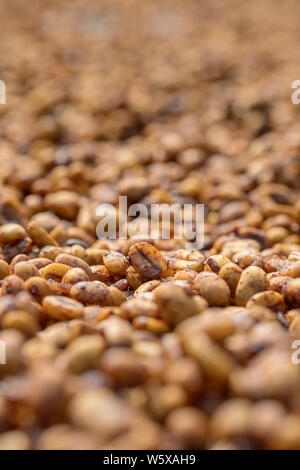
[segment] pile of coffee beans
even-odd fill
[[[6,103],[0,106],[0,363],[0,449],[300,449],[300,341],[300,107],[291,102],[291,83],[300,78],[300,53],[297,49],[299,2],[256,1],[140,0],[51,0],[47,1],[1,0],[0,79],[6,84]],[[159,235],[118,237],[121,221],[120,196],[126,196],[129,204],[164,205],[164,209],[173,204],[204,204],[203,244],[200,249],[188,246],[183,238],[175,238],[176,220],[171,220],[170,236],[166,239],[164,213],[158,224]],[[115,208],[117,237],[105,240],[97,238],[98,206],[109,203]]]

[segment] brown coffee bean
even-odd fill
[[[24,254],[19,254],[12,259],[10,263],[10,269],[13,271],[16,264],[22,261],[30,261],[31,259],[30,257]]]
[[[234,438],[244,436],[248,434],[249,430],[251,416],[252,406],[251,402],[248,400],[239,398],[229,400],[223,404],[221,404],[213,414],[210,424],[210,433],[215,438]]]
[[[39,226],[36,222],[32,221],[27,225],[27,227],[28,235],[39,248],[43,248],[45,246],[57,246],[57,242],[51,237],[43,227]]]
[[[235,332],[236,328],[234,318],[234,316],[229,315],[225,310],[221,310],[217,308],[206,309],[202,314],[197,317],[197,323],[195,322],[194,324],[186,322],[182,324],[182,328],[191,328],[191,331],[201,331],[206,333],[209,337],[215,341],[222,343],[225,339],[231,336]]]
[[[193,284],[194,280],[197,275],[197,272],[192,269],[191,270],[190,268],[179,271],[178,270],[174,276],[174,280],[184,280],[190,283],[191,284]]]
[[[55,262],[56,263],[51,263],[41,269],[41,273],[44,278],[47,279],[61,280],[68,271],[71,270],[71,267],[64,264]]]
[[[209,305],[214,306],[225,306],[229,303],[230,295],[230,290],[228,286],[224,280],[216,274],[207,272],[205,272],[197,275],[194,281],[193,286],[196,292],[205,299],[206,299]]]
[[[85,271],[80,268],[69,268],[65,273],[62,278],[62,283],[68,284],[72,284],[72,285],[77,283],[80,282],[88,281],[90,279],[89,278]]]
[[[268,291],[264,291],[256,294],[249,299],[247,303],[246,307],[250,309],[254,305],[260,305],[269,308],[275,312],[279,312],[283,313],[286,309],[285,301],[283,296],[277,292],[270,290]]]
[[[82,317],[84,312],[82,303],[64,296],[56,296],[52,295],[44,297],[42,303],[45,313],[52,318],[59,320],[74,318]]]
[[[15,329],[4,329],[0,331],[0,339],[5,346],[5,364],[0,364],[0,377],[9,374],[15,374],[21,371],[24,365],[22,359],[21,354],[21,350],[23,345],[25,341],[25,336],[19,331]]]
[[[109,346],[127,346],[131,344],[132,340],[132,335],[133,329],[130,323],[123,319],[118,317],[112,316],[99,323],[99,327],[97,328],[103,335],[106,341]]]
[[[102,265],[103,263],[103,257],[106,251],[105,249],[89,248],[85,250],[85,259],[90,266],[97,265]]]
[[[36,298],[40,301],[41,300],[46,296],[51,294],[51,290],[47,282],[44,278],[40,277],[31,277],[25,281],[24,285],[27,290],[32,296]]]
[[[120,253],[112,251],[108,251],[104,253],[103,258],[103,262],[110,274],[117,276],[124,276],[129,265],[129,263],[125,256],[124,256]]]
[[[169,331],[169,330],[168,326],[166,322],[157,318],[139,315],[133,319],[133,324],[134,328],[151,332],[157,335],[160,335],[165,333]]]
[[[6,313],[1,320],[1,324],[3,328],[19,330],[24,336],[29,337],[34,336],[39,329],[39,325],[36,317],[30,313],[26,311],[20,310],[13,310]]]
[[[296,307],[296,308],[300,306],[300,278],[294,278],[296,279],[287,280],[289,281],[285,282],[282,288],[282,293],[287,303],[290,307]]]
[[[66,219],[71,220],[75,218],[78,212],[79,207],[78,196],[77,194],[69,191],[58,191],[57,193],[47,194],[44,201],[46,208],[52,211],[60,217]]]
[[[214,255],[209,257],[206,261],[204,268],[205,271],[211,271],[217,273],[218,275],[220,271],[226,264],[230,263],[230,259],[222,255]]]
[[[143,284],[143,280],[139,273],[131,266],[126,270],[126,278],[130,287],[135,290],[136,289]]]
[[[10,275],[10,268],[9,264],[5,262],[6,261],[0,259],[0,280],[2,280],[6,278],[6,277]]]
[[[59,351],[54,345],[37,337],[34,337],[28,340],[27,340],[23,347],[22,346],[21,355],[22,359],[29,367],[36,362],[43,361],[52,361],[58,355]]]
[[[203,255],[197,250],[187,250],[179,249],[172,255],[168,257],[168,270],[170,273],[170,275],[174,274],[179,271],[187,269],[191,269],[197,272],[203,271],[205,259]]]
[[[256,439],[264,442],[272,440],[272,435],[276,429],[280,428],[286,413],[284,405],[274,400],[262,400],[252,406],[251,414],[250,419],[250,434]]]
[[[121,305],[122,310],[129,319],[133,319],[140,315],[145,316],[156,317],[158,314],[158,307],[155,302],[143,300],[138,298],[132,298]]]
[[[132,264],[134,268],[143,278],[148,279],[157,279],[165,276],[167,268],[166,262],[163,258],[160,252],[152,245],[146,242],[139,242],[132,246],[129,251],[129,257]]]
[[[182,357],[170,364],[170,365],[166,371],[165,376],[167,382],[178,384],[182,386],[189,394],[192,397],[198,397],[202,389],[203,383],[203,378],[201,370],[199,366],[195,360],[190,357]]]
[[[85,252],[85,248],[79,244],[74,244],[69,247],[66,247],[66,253],[81,259],[85,260],[86,257]]]
[[[280,276],[276,277],[272,277],[268,279],[268,288],[271,290],[278,291],[276,292],[282,293],[283,288],[285,284],[289,281],[290,281],[290,278],[286,276]]]
[[[208,303],[207,303],[206,299],[198,295],[193,295],[193,299],[197,306],[198,312],[202,312],[203,311],[208,307]]]
[[[21,225],[13,223],[8,223],[3,225],[0,228],[0,242],[1,244],[5,244],[13,242],[24,239],[26,236],[26,232],[24,228]]]
[[[188,402],[188,396],[184,389],[180,385],[176,384],[169,384],[162,386],[158,387],[154,387],[150,392],[149,405],[148,405],[152,415],[158,420],[160,421],[164,420],[169,413],[178,408],[187,406]]]
[[[175,326],[179,323],[187,318],[195,315],[199,312],[197,305],[194,301],[193,298],[188,296],[181,287],[175,286],[171,283],[165,283],[158,287],[154,290],[155,298],[159,308],[159,311],[163,319],[169,324]]]
[[[2,295],[10,294],[14,295],[21,291],[25,289],[24,285],[24,281],[20,277],[15,275],[12,275],[5,278],[2,283],[1,290]]]
[[[191,449],[203,447],[207,433],[207,419],[203,412],[196,407],[186,407],[178,408],[170,412],[166,420],[166,427],[174,438],[179,440],[179,442],[183,444],[184,448],[191,448]]]
[[[32,243],[31,238],[27,237],[25,238],[20,240],[16,240],[10,243],[4,245],[2,249],[3,254],[3,258],[6,262],[10,263],[14,257],[15,257],[19,254],[29,254],[32,250]]]
[[[55,261],[58,255],[64,253],[65,249],[61,247],[51,246],[45,246],[47,247],[43,247],[40,252],[40,257],[48,259],[53,262]]]
[[[68,364],[68,368],[74,373],[79,374],[88,369],[98,368],[100,364],[100,358],[102,353],[104,349],[104,342],[103,338],[98,335],[83,335],[73,340],[66,350],[65,354],[65,358]]]
[[[37,269],[41,269],[50,264],[51,264],[51,261],[49,259],[43,258],[33,258],[35,259],[31,259],[31,262]]]
[[[70,290],[71,297],[84,304],[96,305],[100,305],[104,306],[113,304],[113,296],[110,290],[105,284],[98,281],[92,282],[84,281],[73,285]]]
[[[77,257],[67,254],[60,254],[56,257],[55,262],[58,263],[63,264],[71,267],[72,268],[79,268],[85,271],[87,275],[88,275],[90,279],[92,276],[92,272],[90,268],[87,263],[83,260]]]
[[[150,281],[142,283],[135,291],[134,296],[137,297],[151,292],[157,287],[161,284],[161,282],[157,280],[152,280],[154,281]]]
[[[111,299],[112,305],[116,306],[120,306],[125,300],[126,302],[126,295],[119,289],[115,286],[109,286],[108,288],[109,294],[108,294]]]
[[[107,440],[127,431],[132,419],[130,411],[123,401],[109,389],[103,387],[99,389],[84,390],[80,393],[76,394],[69,404],[68,408],[68,412],[71,422],[78,427],[89,430],[96,433],[100,437]]]
[[[96,266],[91,266],[92,276],[92,280],[98,281],[106,283],[110,282],[112,279],[112,277],[107,269],[104,265],[94,265]]]
[[[40,416],[40,419],[46,422],[54,416],[59,416],[61,408],[66,404],[67,395],[67,391],[64,385],[65,372],[58,368],[53,364],[48,362],[46,367],[44,362],[37,362],[28,372],[28,379],[25,399],[25,403],[36,413]]]
[[[267,286],[266,275],[264,271],[260,268],[255,266],[251,266],[246,268],[242,273],[236,289],[236,303],[241,306],[245,306],[248,300],[255,294],[262,291],[266,290]]]
[[[146,377],[146,370],[141,361],[139,356],[128,348],[120,347],[113,348],[110,348],[103,353],[101,357],[101,368],[120,386],[134,386],[143,382]]]
[[[18,263],[17,263],[14,268],[14,275],[18,276],[19,277],[25,281],[30,278],[33,277],[37,277],[40,275],[39,271],[34,265],[31,261],[22,261]]]
[[[185,352],[197,361],[205,374],[209,377],[218,382],[225,382],[229,379],[231,371],[234,367],[234,363],[231,358],[220,346],[215,343],[204,333],[198,333],[198,332],[188,337],[183,336],[182,341]]]
[[[273,433],[265,446],[270,450],[278,450],[283,449],[290,450],[299,449],[300,445],[299,439],[299,435],[300,421],[298,416],[290,414],[280,420],[280,426],[273,429]]]
[[[236,264],[229,262],[224,265],[220,270],[218,274],[228,285],[230,289],[232,297],[233,296],[234,296],[242,271],[242,269]]]
[[[49,427],[41,433],[37,442],[36,447],[37,450],[96,450],[99,446],[99,440],[93,434],[86,431],[82,431],[74,428],[66,424],[58,424]]]

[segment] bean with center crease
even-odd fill
[[[157,279],[165,276],[167,269],[166,261],[164,259],[159,250],[152,245],[146,242],[140,242],[133,245],[130,249],[128,254],[133,267],[143,278],[148,279]]]

